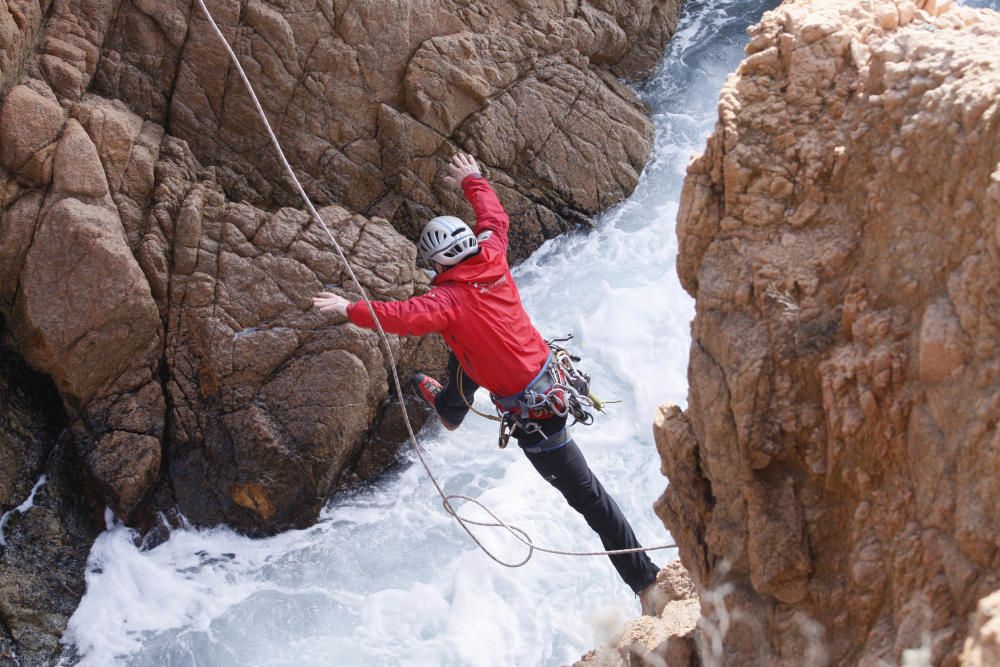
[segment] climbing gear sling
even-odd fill
[[[572,340],[573,334],[564,337],[545,340],[551,351],[538,375],[518,394],[507,397],[501,397],[491,393],[490,397],[497,411],[497,416],[488,415],[475,409],[466,398],[463,385],[464,373],[459,365],[457,381],[459,392],[468,408],[478,415],[500,423],[498,444],[501,449],[505,448],[516,430],[528,434],[542,430],[537,421],[556,417],[574,417],[571,426],[576,424],[591,425],[594,419],[591,408],[602,412],[607,402],[601,400],[591,391],[590,376],[577,368],[575,364],[580,358],[568,352],[561,344]],[[568,428],[548,436],[543,441],[530,449],[537,451],[553,449],[566,444],[570,439]]]

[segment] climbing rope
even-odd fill
[[[458,366],[456,374],[459,393],[463,401],[467,408],[477,415],[488,420],[498,422],[502,421],[501,417],[485,413],[475,408],[466,397],[464,389],[464,380],[465,374],[461,366]]]
[[[249,79],[232,48],[212,16],[203,0],[196,0],[203,14],[228,55],[243,82],[287,174],[300,195],[314,221],[318,223],[325,232],[356,286],[372,317],[389,362],[395,389],[410,441],[421,464],[441,498],[445,511],[457,520],[473,542],[488,556],[500,565],[513,568],[522,566],[528,562],[535,551],[558,555],[573,556],[609,556],[676,548],[675,544],[604,551],[574,552],[551,549],[535,545],[525,531],[504,521],[479,500],[460,494],[446,494],[428,464],[414,432],[407,410],[395,359],[387,336],[375,312],[368,294],[355,273],[342,248],[314,206],[288,161]],[[477,537],[469,526],[502,528],[528,548],[527,556],[517,561],[506,561],[493,554]],[[481,508],[493,521],[476,521],[460,515],[452,503],[457,500],[466,501]]]

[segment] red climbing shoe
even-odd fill
[[[416,372],[411,380],[411,385],[416,393],[427,403],[429,407],[435,408],[437,395],[438,396],[443,388],[439,382],[421,372]]]
[[[424,400],[427,405],[436,411],[436,399],[442,390],[442,385],[437,381],[421,372],[416,372],[411,380],[411,385],[418,396]],[[441,418],[441,422],[447,430],[454,430],[459,427],[449,423]]]

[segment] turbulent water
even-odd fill
[[[605,557],[573,558],[539,554],[518,570],[500,567],[479,552],[442,508],[433,488],[407,451],[400,466],[372,487],[335,500],[314,527],[264,540],[247,539],[227,530],[177,530],[167,543],[145,553],[136,550],[130,529],[112,527],[95,542],[88,564],[86,596],[70,622],[66,663],[91,665],[555,665],[571,663],[638,613],[638,604]],[[573,333],[600,395],[623,400],[589,428],[576,428],[576,436],[597,475],[621,505],[644,545],[671,541],[650,505],[665,487],[651,435],[652,416],[659,403],[684,403],[692,303],[676,281],[674,224],[685,166],[713,126],[719,87],[741,58],[746,29],[774,0],[689,0],[678,31],[656,75],[641,87],[658,129],[654,158],[633,198],[604,217],[596,231],[564,237],[547,244],[515,272],[528,310],[545,336]],[[498,451],[494,424],[472,416],[458,433],[447,434],[432,426],[420,435],[446,491],[480,498],[502,517],[526,530],[538,544],[564,550],[596,550],[602,547],[588,527],[535,472],[515,446]],[[485,542],[511,560],[523,557],[523,547],[501,535],[484,535]],[[660,565],[677,556],[670,550],[652,554]]]

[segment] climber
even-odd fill
[[[475,391],[481,386],[489,390],[497,405],[516,406],[521,399],[523,409],[514,408],[513,436],[533,466],[586,520],[608,550],[639,548],[639,543],[622,512],[591,470],[568,430],[566,412],[536,405],[530,411],[523,403],[523,396],[538,388],[532,396],[544,398],[543,378],[552,366],[552,350],[532,324],[523,306],[507,262],[509,220],[490,184],[481,175],[474,158],[458,152],[447,166],[446,184],[462,189],[476,216],[474,231],[458,218],[449,216],[435,217],[423,227],[417,248],[420,258],[431,263],[436,273],[429,292],[400,302],[372,302],[372,306],[385,332],[415,336],[439,332],[452,351],[449,361],[449,383],[445,386],[420,372],[411,380],[415,390],[437,413],[445,429],[456,430],[469,412]],[[639,596],[644,613],[653,613],[651,597],[658,569],[644,552],[608,556],[621,577]],[[363,300],[352,303],[334,293],[320,292],[312,301],[320,311],[344,316],[355,325],[374,329],[372,316]]]

